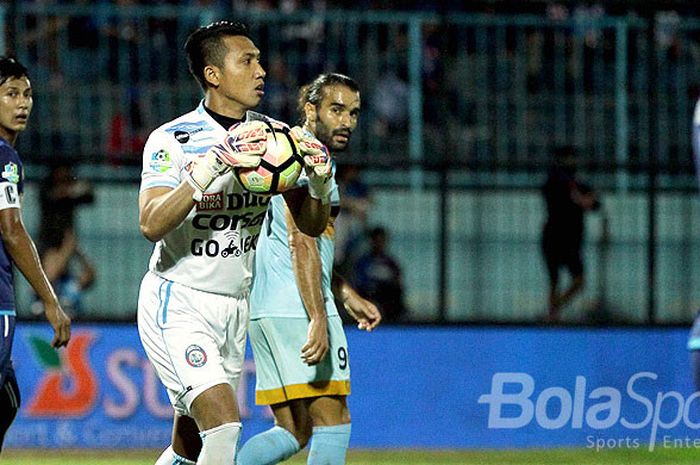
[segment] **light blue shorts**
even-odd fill
[[[256,369],[256,403],[265,405],[276,404],[295,399],[350,394],[350,372],[347,345],[341,318],[337,316],[328,317],[329,351],[321,363],[313,366],[306,365],[301,358],[301,348],[306,343],[309,320],[305,318],[291,318],[267,317],[251,320],[249,328],[249,337],[254,354]]]

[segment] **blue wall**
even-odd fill
[[[663,441],[696,437],[700,421],[700,400],[693,396],[685,341],[687,332],[682,329],[626,329],[498,328],[411,328],[385,327],[370,335],[348,328],[352,373],[351,409],[353,417],[352,447],[501,448],[570,446],[589,447],[614,441],[630,441],[640,447],[663,447]],[[44,347],[51,334],[46,325],[23,324],[16,335],[14,358],[23,396],[23,407],[6,440],[9,447],[160,448],[169,442],[171,412],[165,395],[144,355],[134,326],[92,325],[75,327],[69,351],[61,351],[60,368]],[[239,395],[244,417],[244,439],[272,425],[268,410],[254,406],[254,364],[249,359]]]

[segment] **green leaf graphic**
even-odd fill
[[[46,341],[35,336],[30,336],[29,341],[39,361],[44,368],[60,368],[61,364],[57,351]]]

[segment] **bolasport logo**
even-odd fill
[[[617,425],[631,431],[648,431],[648,450],[653,451],[657,445],[665,448],[682,447],[700,447],[700,442],[693,438],[679,438],[665,433],[682,425],[693,430],[700,430],[700,391],[684,396],[676,391],[665,391],[656,389],[658,374],[651,372],[638,372],[629,377],[624,390],[609,386],[590,386],[585,376],[576,376],[573,387],[555,386],[547,387],[536,393],[536,380],[529,374],[520,372],[502,372],[493,374],[490,392],[479,397],[478,403],[488,405],[488,429],[519,429],[534,423],[544,430],[559,430],[565,428],[580,429],[584,428],[603,432]],[[642,441],[636,436],[611,438],[591,435],[586,438],[586,447],[598,450],[617,447],[639,448]]]

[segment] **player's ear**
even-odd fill
[[[315,105],[309,102],[304,103],[304,111],[306,124],[312,131],[315,131],[316,120],[317,118],[317,114]]]
[[[316,121],[317,114],[315,105],[309,102],[306,102],[304,106],[304,110],[305,116],[307,121],[315,123]]]
[[[203,75],[206,82],[215,87],[218,87],[220,83],[220,76],[221,74],[219,68],[213,65],[206,65],[203,70]]]

